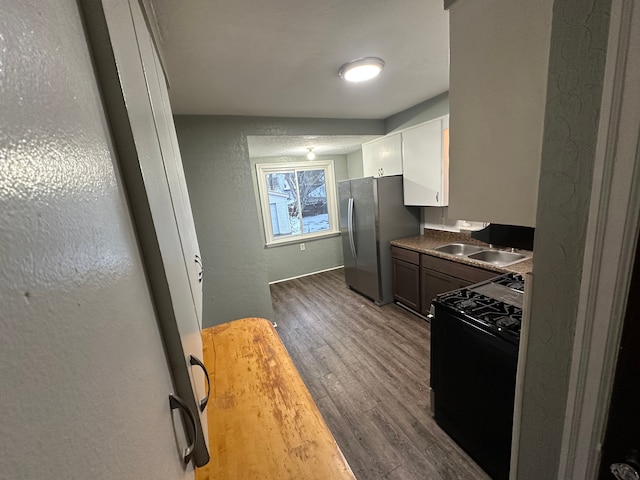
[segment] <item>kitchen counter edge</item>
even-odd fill
[[[425,229],[424,235],[394,240],[390,241],[390,245],[445,259],[499,273],[512,273],[525,274],[532,271],[533,263],[533,257],[506,267],[502,267],[475,260],[460,256],[448,254],[436,251],[435,248],[451,243],[463,243],[482,246],[489,248],[488,244],[481,242],[470,237],[470,233],[462,233]]]

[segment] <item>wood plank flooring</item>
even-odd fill
[[[343,269],[339,269],[272,285],[271,292],[278,332],[289,353],[358,480],[485,480],[490,479],[435,423],[430,414],[429,381],[429,323],[394,304],[381,307],[351,290],[344,283]]]

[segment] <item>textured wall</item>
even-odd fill
[[[363,158],[362,149],[357,150],[357,151],[347,155],[348,167],[348,179],[361,178],[364,176],[363,165]]]
[[[611,0],[596,0],[589,2],[578,0],[556,0],[554,5],[546,107],[536,231],[533,290],[528,351],[525,376],[518,472],[518,480],[535,480],[556,478],[567,395],[570,363],[579,293],[602,89]]]
[[[203,328],[238,318],[250,316],[272,317],[268,267],[255,198],[246,135],[351,135],[366,134],[379,135],[384,133],[383,121],[363,120],[300,119],[290,118],[191,116],[177,115],[175,120],[179,143],[205,269],[204,288]]]
[[[132,225],[113,155],[76,0],[25,0],[18,2],[4,2],[0,19],[0,182],[0,370],[0,480],[70,479],[174,479],[192,477],[192,471],[182,471],[167,400],[171,382]]]
[[[305,250],[301,252],[299,243],[283,245],[266,248],[264,252],[267,263],[268,276],[269,282],[281,280],[320,271],[343,265],[342,243],[340,235],[305,242]],[[337,182],[348,178],[348,167],[346,155],[337,155],[333,156],[318,156],[316,160],[333,160],[337,193]],[[255,165],[259,163],[278,163],[302,161],[306,161],[305,157],[260,157],[251,159],[251,170],[253,185],[257,184]],[[259,217],[259,231],[264,242],[264,227],[261,214]],[[254,187],[256,204],[259,213],[261,209],[257,190]]]

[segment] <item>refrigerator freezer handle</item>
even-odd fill
[[[349,198],[348,207],[348,224],[349,240],[352,254],[355,259],[357,256],[354,239],[353,230],[353,220],[354,202],[354,198]]]

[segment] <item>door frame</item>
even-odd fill
[[[569,382],[569,389],[562,441],[558,479],[567,480],[593,479],[597,477],[610,401],[636,246],[638,239],[638,224],[640,219],[640,59],[640,5],[634,0],[621,0],[612,2],[610,27],[594,173],[577,320]]]

